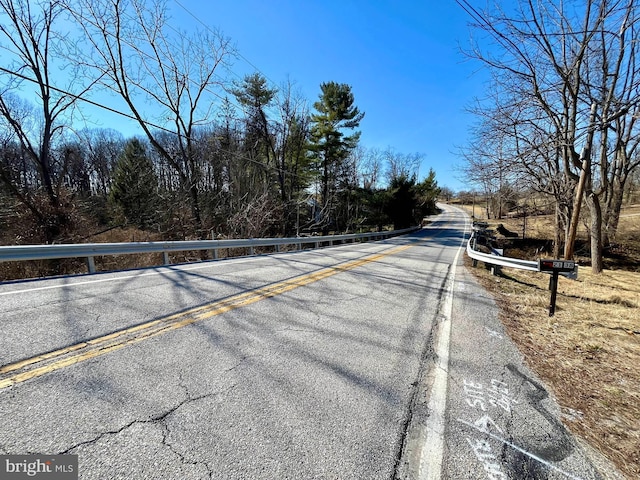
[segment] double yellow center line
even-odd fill
[[[409,244],[389,249],[381,253],[344,263],[263,287],[252,290],[215,302],[172,315],[121,330],[99,337],[0,367],[0,390],[80,362],[103,355],[140,342],[144,340],[212,317],[298,288],[381,259],[408,249],[413,245]]]

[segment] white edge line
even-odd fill
[[[455,257],[445,284],[444,295],[441,311],[439,312],[442,316],[436,349],[437,362],[435,368],[435,375],[428,402],[429,421],[426,427],[426,438],[421,452],[418,473],[418,480],[440,480],[443,460],[445,429],[445,418],[447,394],[450,337],[451,329],[451,318],[453,303],[453,296],[456,268],[464,244],[468,226],[467,218],[465,214],[465,228],[462,240]]]

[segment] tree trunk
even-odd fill
[[[591,192],[586,198],[591,216],[590,232],[591,246],[591,255],[592,271],[595,275],[601,273],[603,269],[603,259],[602,228],[602,214],[600,202],[598,196]]]
[[[587,158],[590,154],[585,147],[583,164],[579,182],[577,186],[574,201],[571,218],[567,228],[567,233],[564,254],[564,258],[568,260],[572,259],[574,255],[575,240],[577,235],[577,230],[580,219],[580,213],[584,194],[584,190],[587,179],[590,175],[590,163]]]
[[[612,242],[615,242],[620,215],[624,197],[625,180],[627,179],[621,178],[614,183],[611,201],[607,214],[607,219],[604,226],[603,245],[608,245]]]
[[[322,235],[328,235],[329,229],[329,224],[328,224],[330,212],[329,205],[329,167],[326,155],[323,161],[322,193],[321,213],[322,231]]]
[[[574,247],[582,202],[586,186],[591,182],[591,154],[594,132],[595,119],[597,106],[594,102],[591,107],[588,129],[588,133],[581,157],[581,170],[578,185],[575,192],[574,203],[565,246],[564,258],[568,260],[572,259],[574,254]],[[597,234],[600,236],[600,229]]]
[[[563,223],[561,218],[560,205],[556,200],[554,233],[553,252],[553,258],[559,258],[562,248],[562,239],[563,229],[562,225]]]

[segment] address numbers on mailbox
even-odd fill
[[[567,260],[545,259],[539,259],[538,263],[539,263],[538,267],[540,272],[570,272],[574,270],[576,265],[575,261]]]

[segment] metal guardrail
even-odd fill
[[[467,243],[466,253],[472,259],[481,261],[485,263],[498,266],[509,267],[524,270],[539,272],[543,272],[540,267],[540,261],[531,261],[501,256],[496,253],[495,249],[490,249],[495,253],[490,254],[484,253],[474,250],[473,245],[474,236],[477,232],[474,232]],[[578,273],[578,266],[576,262],[574,270],[570,271],[558,271],[559,275],[572,279],[577,279]]]
[[[475,261],[480,260],[487,264],[494,266],[500,266],[551,274],[549,288],[551,292],[551,296],[549,306],[549,316],[554,316],[556,308],[556,301],[559,275],[575,280],[578,275],[578,264],[571,260],[567,260],[541,259],[537,261],[530,261],[500,256],[495,254],[495,250],[492,249],[493,254],[488,254],[476,251],[473,246],[475,237],[478,232],[474,231],[467,244],[466,253]],[[492,266],[492,273],[497,273],[495,268]]]
[[[286,245],[296,245],[298,250],[302,249],[302,245],[314,244],[314,248],[319,248],[320,244],[327,244],[331,246],[338,242],[348,242],[378,240],[413,232],[421,227],[413,227],[407,229],[385,232],[309,237],[212,240],[156,242],[108,243],[41,245],[0,246],[0,262],[71,258],[87,258],[88,273],[96,273],[94,257],[125,254],[162,253],[165,266],[170,264],[169,252],[190,251],[210,251],[213,259],[218,259],[218,249],[231,248],[247,248],[250,256],[255,254],[255,247],[273,246],[276,252],[280,252],[280,247]]]
[[[538,272],[539,270],[537,261],[531,261],[500,256],[493,254],[487,254],[473,250],[472,245],[473,236],[471,237],[468,242],[466,250],[468,256],[473,259],[482,261],[489,264]]]

